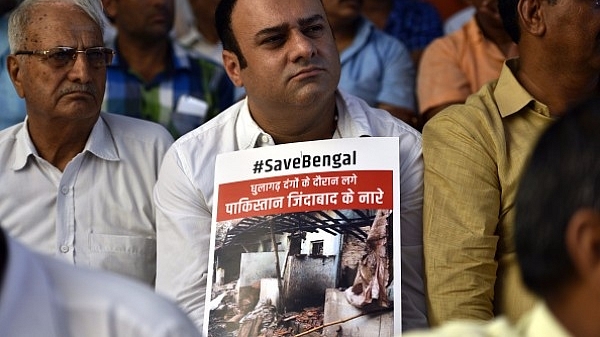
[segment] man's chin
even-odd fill
[[[71,100],[65,104],[61,104],[62,106],[60,110],[65,112],[63,113],[71,116],[90,117],[99,114],[100,109],[101,107],[93,100],[85,100]]]
[[[313,105],[318,102],[323,102],[327,96],[332,94],[332,92],[320,86],[306,86],[297,92],[295,101],[299,104],[308,106]]]

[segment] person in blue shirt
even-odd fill
[[[364,4],[363,8],[363,12],[378,28],[395,37],[403,43],[410,52],[416,69],[418,66],[421,55],[426,46],[430,44],[434,39],[443,36],[443,21],[436,7],[426,1],[418,0],[363,0]]]
[[[362,1],[323,0],[325,10],[334,34],[341,61],[341,75],[339,85],[340,89],[364,99],[370,106],[386,110],[396,117],[415,127],[416,123],[414,83],[415,77],[415,70],[408,50],[400,41],[376,28],[374,24],[361,14]]]
[[[107,67],[107,83],[102,110],[144,119],[160,123],[176,138],[194,129],[234,103],[234,87],[221,65],[205,57],[187,50],[173,40],[169,35],[174,23],[174,0],[103,0],[106,13],[114,25],[117,31],[115,39],[106,45],[116,51],[113,63]]]
[[[19,0],[2,0],[0,3],[0,103],[2,106],[0,110],[0,129],[4,129],[10,126],[14,125],[23,121],[26,115],[25,102],[17,94],[13,86],[6,67],[6,60],[10,52],[8,40],[8,18],[13,8],[18,4]]]

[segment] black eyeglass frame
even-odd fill
[[[51,60],[53,66],[59,68],[67,66],[70,63],[75,60],[78,54],[85,54],[88,62],[95,68],[101,68],[110,65],[115,54],[113,49],[105,47],[91,47],[83,50],[79,50],[75,48],[59,46],[46,50],[20,50],[15,52],[14,55],[35,55],[40,56],[45,60]],[[102,58],[94,59],[89,56],[96,52],[102,55]]]

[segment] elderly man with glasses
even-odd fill
[[[14,10],[9,20],[9,41],[11,53],[7,61],[8,71],[16,91],[25,101],[27,116],[23,122],[0,132],[0,225],[12,236],[38,251],[78,265],[84,265],[116,272],[153,286],[155,275],[155,222],[151,193],[163,155],[174,140],[165,128],[157,124],[132,118],[100,112],[106,79],[106,66],[112,61],[113,51],[103,46],[104,17],[99,0],[26,0]]]

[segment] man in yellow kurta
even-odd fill
[[[520,58],[506,61],[498,80],[482,87],[480,91],[468,98],[465,104],[450,106],[426,124],[423,133],[423,151],[425,167],[424,214],[424,249],[429,317],[432,326],[455,318],[489,319],[498,314],[504,314],[513,320],[532,307],[534,300],[522,284],[516,263],[513,241],[514,202],[518,181],[530,152],[538,137],[571,103],[581,100],[597,90],[600,68],[600,7],[593,1],[565,0],[501,0],[498,5],[505,27],[518,46]]]
[[[529,159],[519,184],[515,199],[514,239],[519,268],[526,287],[539,296],[540,300],[531,311],[519,319],[517,323],[510,322],[503,316],[484,322],[472,320],[456,320],[426,331],[412,331],[402,337],[452,337],[475,336],[498,337],[545,337],[600,336],[600,311],[596,310],[600,303],[600,252],[597,248],[600,244],[600,131],[600,97],[596,97],[571,109],[541,135]]]

